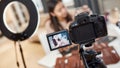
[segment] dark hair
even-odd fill
[[[59,22],[57,17],[51,15],[50,13],[55,11],[54,10],[56,6],[60,1],[61,3],[61,0],[49,0],[47,4],[48,8],[48,10],[50,17],[51,24],[50,24],[52,29],[54,29],[54,31],[59,31],[63,29],[63,28]],[[66,16],[66,20],[67,22],[72,21],[72,18],[68,12],[67,18]]]

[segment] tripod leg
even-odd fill
[[[15,51],[16,59],[16,63],[18,68],[19,68],[19,65],[17,52],[16,42],[14,42]]]
[[[84,51],[83,46],[85,45],[81,45],[80,48],[79,52],[82,58],[84,65],[85,68],[89,68],[88,64],[87,63],[84,55]]]
[[[22,48],[20,42],[19,43],[19,44],[21,55],[23,62],[24,68],[27,68],[26,65],[24,57]]]

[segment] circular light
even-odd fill
[[[25,5],[17,1],[15,1],[10,3],[9,3],[6,7],[4,11],[3,17],[5,26],[9,29],[9,31],[13,32],[14,33],[20,33],[24,31],[27,27],[29,23],[29,19],[30,21],[29,16],[30,18],[28,10]]]
[[[32,0],[1,0],[0,3],[0,28],[3,34],[4,35],[8,38],[15,41],[19,41],[17,40],[22,41],[28,39],[32,34],[33,36],[33,32],[34,34],[36,30],[39,25],[39,15],[36,7]],[[6,22],[4,20],[4,13],[7,6],[12,2],[14,2],[15,1],[19,2],[25,5],[28,10],[30,17],[29,24],[27,28],[22,32],[16,33],[12,31],[7,27],[9,26],[6,26]]]

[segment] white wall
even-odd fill
[[[99,4],[101,12],[102,13],[107,10],[109,10],[115,7],[118,7],[120,10],[120,0],[98,0],[99,2]]]
[[[62,2],[63,2],[65,6],[73,6],[74,4],[74,0],[62,0]]]
[[[41,13],[43,10],[43,5],[41,0],[32,0],[36,5],[38,8]]]

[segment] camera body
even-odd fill
[[[75,21],[70,25],[69,30],[69,34],[72,41],[73,42],[78,44],[82,44],[89,43],[91,41],[95,40],[97,38],[102,37],[107,35],[107,31],[106,24],[105,20],[103,16],[94,15],[90,15],[89,17],[88,13],[82,13],[80,14],[75,17]]]

